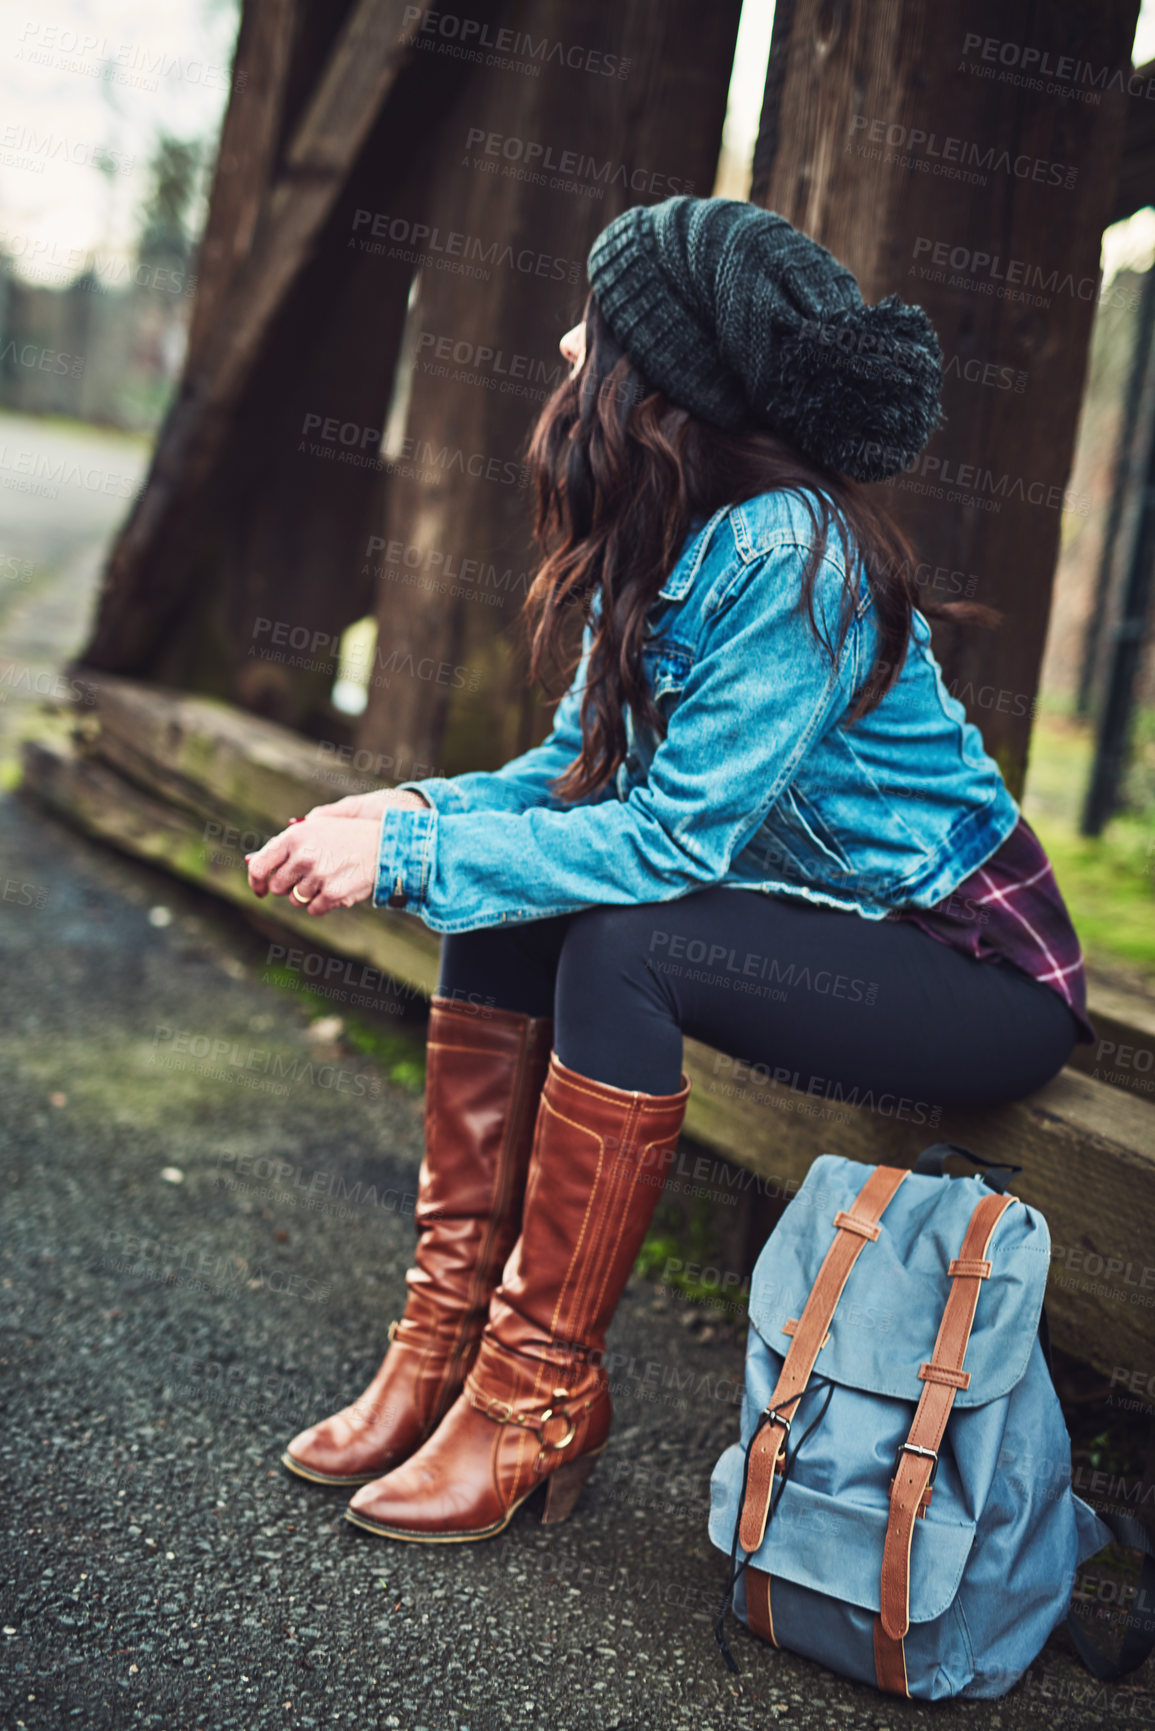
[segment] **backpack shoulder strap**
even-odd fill
[[[1135,1598],[1127,1615],[1123,1640],[1118,1657],[1113,1660],[1102,1651],[1072,1611],[1067,1617],[1066,1627],[1083,1665],[1101,1682],[1116,1682],[1140,1667],[1155,1647],[1155,1619],[1151,1616],[1155,1602],[1155,1546],[1147,1529],[1131,1516],[1095,1511],[1120,1544],[1139,1551],[1143,1559]]]
[[[906,1175],[905,1169],[879,1165],[870,1174],[849,1212],[840,1210],[832,1221],[836,1231],[804,1306],[766,1412],[770,1415],[753,1437],[748,1451],[746,1489],[739,1521],[739,1541],[744,1551],[751,1554],[763,1544],[775,1474],[779,1470],[792,1418],[806,1388],[849,1274],[867,1242],[879,1237],[878,1222]]]
[[[952,1280],[931,1359],[919,1368],[923,1389],[906,1442],[900,1445],[891,1486],[890,1503],[881,1574],[881,1612],[875,1623],[875,1661],[879,1688],[905,1697],[908,1693],[903,1639],[909,1628],[910,1555],[915,1518],[924,1512],[938,1462],[938,1452],[957,1391],[969,1387],[970,1374],[963,1369],[982,1282],[992,1271],[986,1255],[992,1235],[1004,1213],[1019,1199],[1008,1194],[988,1194],[978,1203],[972,1215],[958,1256],[947,1265]]]

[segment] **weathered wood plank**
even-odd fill
[[[265,191],[273,174],[278,139],[283,118],[297,0],[247,0],[242,9],[231,75],[230,99],[223,122],[206,225],[197,250],[197,282],[189,329],[186,371],[194,371],[208,335],[220,315],[225,295],[238,267],[250,249]]]
[[[1105,0],[1093,8],[1068,0],[1048,6],[1045,47],[1052,63],[1066,66],[1069,94],[1051,79],[1018,76],[1011,62],[1036,40],[1001,0],[894,0],[883,6],[867,0],[794,0],[777,8],[751,199],[787,216],[854,269],[868,302],[892,291],[927,309],[939,333],[945,357],[944,424],[916,463],[873,490],[912,535],[928,596],[975,599],[1003,610],[998,631],[936,627],[935,642],[949,689],[964,703],[1016,794],[1022,786],[1063,510],[1088,508],[1067,493],[1100,274],[1100,236],[1110,218],[1127,111],[1147,107],[1110,83],[1099,102],[1083,100],[1075,68],[1128,69],[1139,0]],[[861,357],[846,351],[849,384]]]
[[[85,756],[101,758],[144,789],[194,814],[226,813],[249,826],[274,829],[310,806],[384,784],[382,776],[360,775],[344,766],[337,750],[213,698],[152,687],[110,675],[96,675],[85,684],[92,701],[76,722],[76,744]]]
[[[830,1152],[872,1163],[910,1163],[924,1146],[939,1140],[959,1143],[981,1156],[1023,1166],[1014,1190],[1048,1218],[1055,1255],[1047,1306],[1057,1343],[1109,1375],[1117,1367],[1155,1369],[1155,1256],[1150,1227],[1155,1218],[1155,1106],[1068,1069],[1029,1099],[981,1112],[946,1112],[936,1126],[805,1095],[782,1085],[760,1083],[736,1068],[730,1057],[687,1041],[686,1069],[694,1084],[685,1126],[689,1134],[770,1182],[776,1194],[790,1194],[819,1153]]]
[[[1097,1043],[1076,1046],[1067,1066],[1155,1104],[1155,997],[1105,982],[1092,976],[1088,981],[1090,1015],[1098,1036]]]
[[[229,433],[231,413],[262,355],[275,322],[310,255],[404,61],[422,14],[398,0],[359,0],[347,18],[312,97],[285,152],[285,165],[262,208],[249,250],[233,271],[213,324],[196,353],[196,363],[160,432],[148,477],[119,536],[106,569],[95,631],[77,666],[130,669],[155,633],[157,616],[170,617],[179,594],[163,550],[187,516],[210,475]],[[339,135],[333,121],[344,91],[346,102]]]
[[[1057,1342],[1106,1373],[1155,1368],[1155,1255],[1149,1247],[1155,1212],[1155,1104],[1070,1068],[1032,1098],[979,1113],[947,1112],[938,1123],[917,1120],[911,1108],[880,1100],[875,1110],[807,1095],[754,1077],[726,1055],[688,1040],[685,1062],[693,1084],[686,1127],[688,1136],[788,1194],[820,1151],[871,1161],[907,1162],[932,1140],[956,1141],[985,1156],[1024,1166],[1017,1191],[1047,1216],[1056,1253],[1049,1302]],[[338,765],[321,765],[315,744],[226,705],[105,678],[92,681],[93,706],[83,715],[61,710],[56,734],[24,745],[24,786],[85,831],[222,896],[247,912],[344,957],[366,963],[427,994],[436,984],[440,940],[416,918],[363,907],[312,920],[283,897],[254,902],[241,857],[252,841],[222,833],[227,822],[269,833],[309,805],[354,789]],[[732,1188],[705,1155],[704,1187]],[[1113,1008],[1126,1014],[1128,997]]]
[[[206,834],[203,822],[122,777],[109,763],[79,753],[64,740],[26,740],[23,751],[24,785],[58,814],[93,836],[156,865],[298,935],[307,943],[324,945],[339,955],[365,962],[422,991],[431,992],[437,980],[438,940],[412,915],[391,913],[388,918],[370,907],[338,910],[319,921],[296,908],[290,898],[270,897],[258,902],[249,889],[241,842]]]
[[[1144,207],[1155,204],[1155,103],[1155,60],[1133,69],[1131,76],[1132,94],[1127,109],[1118,181],[1110,222],[1122,221]]]

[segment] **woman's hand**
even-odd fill
[[[429,809],[429,802],[421,795],[410,789],[405,790],[386,788],[365,793],[346,796],[334,802],[313,807],[306,815],[309,820],[319,817],[333,817],[380,820],[385,809],[391,805],[401,809]]]
[[[307,903],[309,914],[318,916],[338,908],[351,907],[372,897],[378,874],[379,817],[311,816],[274,836],[247,860],[250,886],[256,896],[292,894],[295,905]]]

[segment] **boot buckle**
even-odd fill
[[[547,1408],[541,1416],[540,1425],[534,1428],[541,1444],[543,1450],[548,1449],[559,1451],[567,1447],[576,1437],[576,1424],[571,1412],[559,1410],[556,1414],[552,1408]],[[544,1426],[553,1417],[563,1418],[567,1424],[567,1433],[560,1440],[551,1441],[544,1435]]]
[[[556,1411],[551,1407],[547,1408],[537,1417],[516,1413],[509,1402],[490,1397],[484,1409],[485,1415],[497,1424],[514,1424],[528,1430],[538,1438],[542,1451],[549,1450],[559,1451],[567,1447],[576,1437],[576,1423],[572,1413],[563,1409]],[[545,1425],[554,1417],[565,1419],[568,1428],[565,1436],[555,1442],[545,1436]]]

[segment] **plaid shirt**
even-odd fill
[[[1021,815],[1017,826],[986,863],[964,880],[951,895],[928,910],[894,910],[886,917],[911,921],[937,940],[980,960],[1009,962],[1060,994],[1079,1022],[1079,1043],[1093,1042],[1097,1037],[1086,1013],[1086,985],[1081,948],[1042,844]]]

